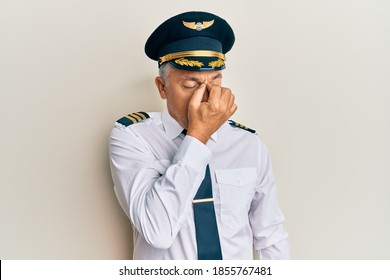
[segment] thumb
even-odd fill
[[[203,97],[205,92],[206,86],[205,84],[201,84],[199,88],[196,90],[191,98],[190,103],[190,105],[197,107],[199,106],[202,101]]]

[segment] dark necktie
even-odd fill
[[[196,230],[196,236],[198,255],[198,260],[222,260],[222,254],[220,244],[213,200],[211,179],[209,166],[207,165],[205,177],[200,186],[197,193],[194,198],[193,202],[195,226]]]
[[[198,256],[198,260],[222,260],[222,255],[218,231],[213,199],[211,178],[209,165],[207,164],[205,176],[194,198],[193,203],[194,217],[196,233],[196,237]],[[183,130],[183,134],[185,135],[187,131]]]

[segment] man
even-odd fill
[[[162,113],[150,113],[140,112],[127,115],[116,122],[110,138],[110,162],[117,198],[132,223],[134,231],[134,259],[253,259],[253,248],[262,259],[289,259],[287,235],[283,227],[284,218],[278,206],[275,184],[268,152],[255,131],[229,120],[237,109],[232,91],[222,86],[222,71],[225,67],[225,54],[232,48],[234,41],[234,32],[226,21],[215,15],[203,12],[187,12],[168,19],[155,30],[146,42],[145,51],[150,58],[158,61],[160,75],[154,80],[161,97],[166,100],[167,110]]]

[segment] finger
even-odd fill
[[[198,107],[202,101],[204,94],[205,94],[206,86],[205,84],[201,84],[197,90],[195,91],[190,100],[190,101],[189,105]]]
[[[210,93],[212,89],[214,86],[213,84],[206,84],[208,92]]]
[[[226,101],[226,113],[231,115],[232,114],[237,110],[237,106],[235,103],[235,96],[231,91],[231,90],[226,88],[222,88],[223,95],[221,99]]]
[[[226,88],[222,88],[221,99],[221,104],[226,107],[226,111],[229,111],[231,107],[234,103],[235,98],[233,93],[232,93],[230,89]]]
[[[233,95],[232,91],[228,88],[221,88],[221,95],[224,100],[226,100],[226,102],[228,102],[232,96]]]
[[[235,95],[232,93],[231,92],[230,98],[228,104],[228,108],[231,108],[233,105],[235,101]]]
[[[232,116],[234,114],[238,107],[237,104],[234,103],[231,108],[230,111]]]
[[[222,89],[220,87],[216,86],[212,86],[209,91],[209,98],[208,102],[211,103],[213,103],[220,102],[221,98]]]

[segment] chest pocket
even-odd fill
[[[215,170],[217,184],[218,182],[221,205],[221,220],[226,228],[238,230],[243,226],[248,223],[248,213],[250,209],[251,202],[255,192],[257,174],[255,168],[239,168],[241,169]]]

